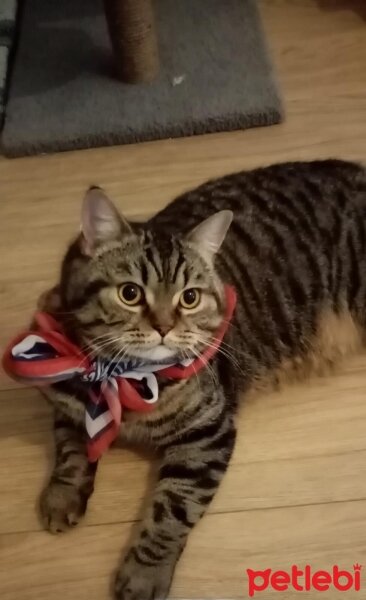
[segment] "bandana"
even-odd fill
[[[234,312],[236,301],[236,292],[231,286],[225,286],[226,306],[224,318],[212,341],[199,357],[173,363],[159,362],[148,362],[136,359],[113,362],[98,358],[90,358],[66,337],[60,324],[49,314],[42,312],[35,313],[36,328],[32,331],[25,332],[17,336],[8,346],[3,357],[3,365],[6,372],[16,380],[39,387],[77,378],[85,385],[88,392],[89,400],[86,404],[85,419],[87,438],[88,457],[91,462],[96,462],[118,435],[121,424],[123,408],[140,412],[147,412],[152,410],[159,397],[158,376],[170,379],[187,379],[204,368],[217,351],[222,341]]]

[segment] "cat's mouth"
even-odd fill
[[[133,358],[138,358],[150,361],[166,361],[172,358],[172,361],[178,357],[180,353],[177,349],[170,348],[164,344],[160,344],[156,346],[148,349],[140,348],[131,350],[131,354]]]

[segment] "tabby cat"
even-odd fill
[[[162,458],[158,481],[136,537],[117,573],[114,596],[120,600],[150,600],[167,598],[175,567],[185,546],[189,532],[208,507],[227,468],[235,442],[235,418],[240,392],[247,392],[271,379],[273,383],[311,369],[319,371],[362,344],[366,315],[366,170],[357,164],[334,160],[305,163],[287,163],[235,174],[209,182],[179,197],[145,224],[128,223],[99,188],[90,189],[84,201],[81,232],[64,257],[59,286],[44,299],[49,310],[55,313],[72,339],[95,354],[111,360],[116,353],[148,360],[173,359],[198,355],[209,346],[225,312],[224,283],[236,287],[237,305],[223,342],[208,366],[197,375],[186,380],[160,380],[160,396],[156,408],[148,414],[125,411],[120,438],[160,450]],[[41,496],[41,512],[48,529],[55,533],[74,525],[84,513],[93,488],[96,466],[88,462],[85,448],[84,413],[87,394],[81,384],[73,380],[51,386],[46,393],[55,408],[56,461],[51,480]]]

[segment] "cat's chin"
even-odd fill
[[[149,361],[161,361],[159,360],[166,361],[172,358],[172,360],[177,357],[177,350],[172,349],[162,344],[155,347],[145,350],[139,350],[135,355],[136,358],[138,358]]]

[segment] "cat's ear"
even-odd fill
[[[83,252],[88,255],[92,255],[95,249],[101,244],[110,241],[119,239],[122,235],[127,234],[132,232],[131,228],[127,221],[121,216],[117,209],[101,188],[93,187],[86,192],[83,202],[81,220],[81,243]]]
[[[229,210],[223,210],[214,214],[195,227],[188,235],[187,239],[198,247],[201,253],[210,259],[218,252],[224,240],[233,218],[233,212]]]

